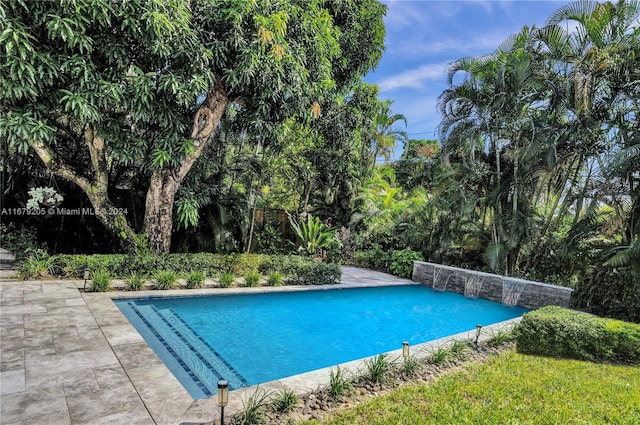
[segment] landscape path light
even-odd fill
[[[84,270],[83,274],[84,284],[84,291],[86,291],[87,280],[88,281],[90,277],[90,270],[87,266]]]
[[[476,326],[475,339],[475,344],[478,345],[479,335],[480,337],[481,331],[483,326],[481,324],[477,324]]]
[[[218,405],[220,408],[220,425],[224,425],[224,408],[228,403],[228,382],[225,380],[219,380],[217,384],[218,392],[217,394],[218,398]]]
[[[405,360],[407,360],[409,357],[409,342],[407,341],[403,341],[402,344],[402,354]]]

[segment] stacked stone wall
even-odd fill
[[[425,262],[415,261],[413,271],[413,280],[424,284],[437,290],[454,292],[463,294],[468,297],[487,299],[500,302],[506,305],[530,308],[537,308],[549,305],[556,305],[569,308],[572,289],[555,285],[480,272]]]

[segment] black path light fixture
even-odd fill
[[[83,273],[84,285],[84,291],[86,291],[87,280],[88,281],[90,277],[90,269],[87,267],[86,266]]]
[[[220,425],[224,425],[224,408],[228,403],[228,382],[225,380],[219,380],[217,383],[218,392],[217,395],[218,399],[217,402],[220,409]]]
[[[479,324],[476,325],[475,338],[475,344],[478,345],[478,341],[480,336],[483,325]]]
[[[403,341],[402,344],[402,355],[406,361],[409,357],[409,348],[410,346],[408,341]]]

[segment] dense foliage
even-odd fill
[[[4,47],[0,52],[0,137],[8,142],[7,151],[15,160],[7,166],[14,172],[21,156],[37,157],[51,174],[71,183],[83,193],[102,224],[125,249],[169,252],[175,206],[183,224],[194,223],[201,203],[192,197],[174,205],[181,185],[199,158],[208,152],[217,133],[240,134],[259,151],[277,142],[280,125],[289,118],[305,126],[379,61],[383,47],[385,7],[375,0],[305,1],[153,0],[118,2],[91,0],[40,2],[13,0],[0,4],[0,39]],[[116,187],[146,200],[134,204],[143,211],[143,220],[130,216],[130,209],[114,202]],[[143,227],[146,239],[139,236],[134,226]]]
[[[580,312],[551,306],[527,313],[523,317],[517,329],[517,348],[519,352],[540,355],[591,360],[640,363],[640,324],[634,324],[613,319],[605,319]]]

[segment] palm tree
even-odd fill
[[[379,108],[374,120],[374,131],[372,135],[372,143],[376,158],[382,156],[385,161],[389,161],[392,153],[397,141],[405,142],[409,139],[406,132],[401,130],[394,126],[397,122],[402,121],[406,127],[407,122],[406,118],[403,114],[394,113],[391,108],[392,100],[379,101]]]

